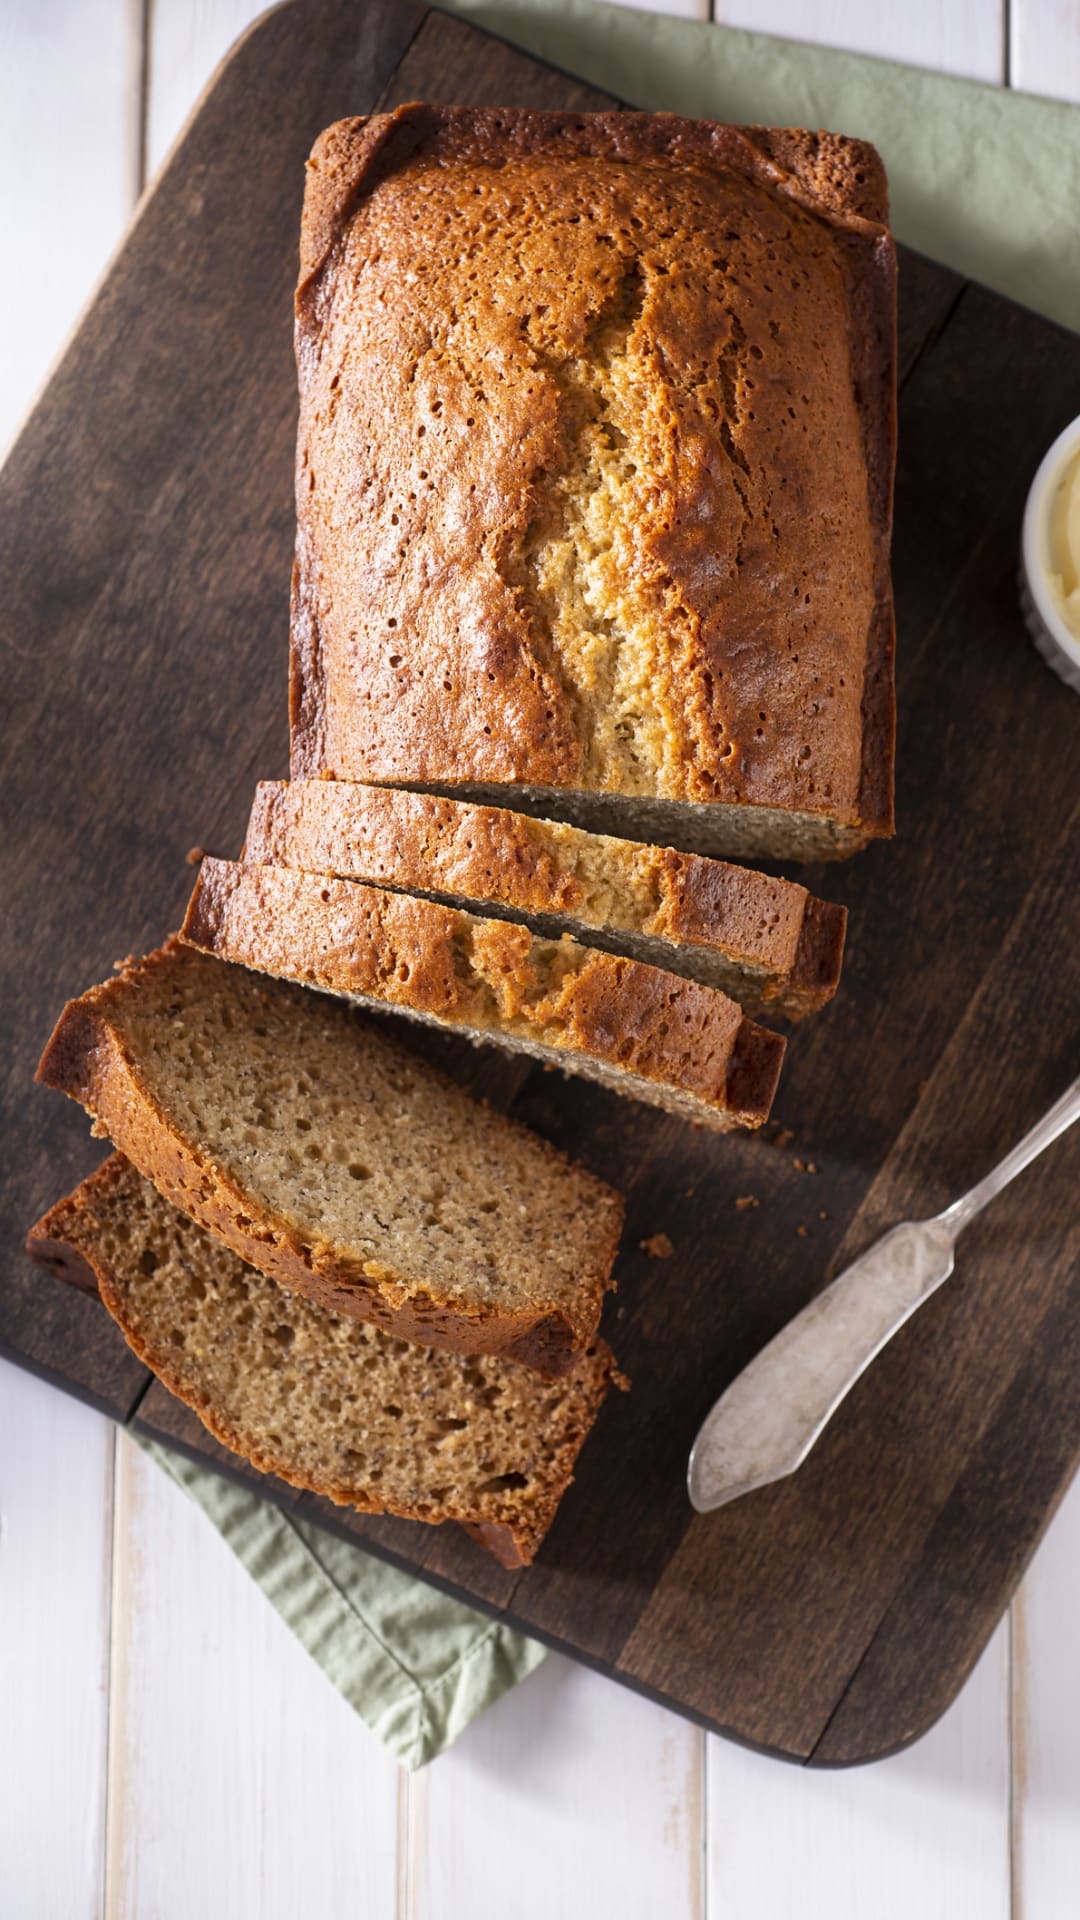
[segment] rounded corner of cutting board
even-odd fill
[[[200,118],[207,104],[226,79],[234,78],[236,69],[255,53],[270,27],[282,23],[287,15],[300,16],[309,0],[271,0],[269,4],[241,29],[214,67],[178,129],[171,143],[147,181],[138,211],[153,192],[157,183],[166,172],[195,122]]]
[[[936,1702],[921,1714],[917,1725],[904,1724],[902,1732],[899,1726],[886,1723],[875,1734],[872,1740],[867,1741],[865,1728],[853,1723],[850,1736],[833,1739],[828,1726],[814,1749],[801,1763],[810,1771],[837,1772],[852,1770],[894,1758],[916,1745],[934,1729],[958,1698],[978,1658],[978,1653],[963,1674],[956,1678],[946,1698]],[[899,1707],[896,1720],[906,1719]]]

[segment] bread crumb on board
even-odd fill
[[[751,1194],[747,1194],[736,1197],[734,1204],[737,1210],[748,1210],[760,1206],[760,1199],[756,1196]]]
[[[665,1259],[670,1258],[674,1251],[673,1245],[669,1237],[664,1232],[658,1232],[639,1242],[642,1250],[650,1257]]]
[[[195,845],[190,848],[185,856],[185,862],[190,866],[199,865],[206,856],[206,851],[202,846]]]

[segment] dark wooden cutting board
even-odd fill
[[[417,1044],[628,1191],[628,1223],[608,1329],[634,1390],[611,1398],[536,1568],[505,1574],[456,1530],[349,1515],[278,1485],[274,1496],[717,1730],[814,1765],[877,1757],[927,1729],[957,1692],[1013,1591],[1080,1454],[1080,1284],[1076,1228],[1080,1136],[1061,1141],[964,1238],[957,1276],[888,1347],[798,1477],[710,1517],[693,1517],[684,1493],[685,1456],[717,1392],[835,1268],[896,1218],[936,1210],[1002,1153],[1080,1067],[1077,706],[1025,640],[1013,580],[1023,493],[1045,445],[1080,408],[1080,340],[930,263],[904,255],[901,286],[902,397],[895,558],[899,627],[899,839],[845,865],[801,876],[852,908],[849,957],[839,1001],[794,1035],[773,1122],[763,1138],[718,1138],[556,1074],[434,1035]],[[330,120],[411,99],[598,109],[610,99],[443,14],[397,0],[292,0],[246,36],[203,101],[0,477],[5,681],[3,986],[5,1135],[0,1340],[8,1354],[133,1425],[227,1467],[230,1461],[131,1355],[102,1309],[31,1266],[21,1250],[26,1226],[96,1162],[81,1111],[31,1084],[35,1061],[63,1001],[177,924],[190,886],[189,847],[237,853],[254,781],[287,770],[286,673],[294,388],[289,325],[305,153]],[[652,1259],[640,1243],[662,1232],[675,1251]]]

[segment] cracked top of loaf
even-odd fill
[[[328,128],[309,159],[296,330],[301,399],[292,642],[293,772],[531,797],[602,795],[652,824],[649,807],[728,817],[756,808],[778,825],[746,848],[799,852],[798,822],[847,848],[892,828],[892,622],[888,556],[894,438],[894,267],[882,166],[872,147],[834,136],[617,113],[593,116],[412,106]]]

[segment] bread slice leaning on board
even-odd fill
[[[572,1478],[573,1465],[615,1374],[611,1351],[599,1341],[557,1382],[496,1357],[452,1355],[404,1343],[356,1320],[319,1307],[264,1276],[166,1201],[121,1155],[116,1154],[31,1229],[27,1249],[45,1267],[100,1297],[135,1352],[222,1444],[264,1472],[367,1513],[387,1512],[430,1523],[456,1520],[507,1568],[529,1565]]]
[[[42,1057],[37,1078],[81,1101],[103,1132],[163,1195],[261,1271],[323,1306],[424,1345],[469,1353],[502,1353],[548,1373],[565,1372],[594,1341],[622,1224],[622,1201],[616,1192],[525,1128],[483,1105],[407,1051],[385,1029],[330,998],[267,979],[172,941],[67,1005]]]
[[[754,1024],[720,991],[571,940],[548,941],[509,921],[480,917],[421,898],[323,875],[207,859],[202,864],[180,937],[210,954],[283,978],[518,1050],[718,1130],[760,1126],[768,1116],[786,1046],[781,1036]]]
[[[764,1013],[799,1020],[831,1000],[840,978],[847,909],[815,898],[803,886],[730,863],[604,835],[512,811],[404,789],[318,779],[258,784],[242,853],[245,862],[325,873],[433,898],[445,905],[504,915],[552,939],[565,934],[720,989],[751,1014]]]

